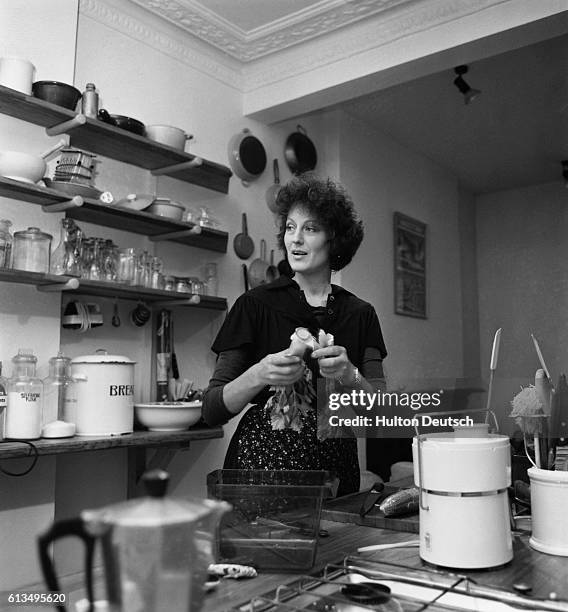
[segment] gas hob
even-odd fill
[[[256,597],[245,604],[232,609],[233,612],[291,612],[295,611],[332,612],[362,612],[373,610],[383,612],[458,611],[496,612],[541,611],[568,611],[568,601],[555,599],[553,594],[547,599],[538,599],[522,593],[478,584],[471,577],[435,569],[413,569],[394,563],[370,560],[360,556],[347,556],[338,564],[328,564],[319,575],[301,577],[268,593]]]

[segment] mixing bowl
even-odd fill
[[[0,152],[0,176],[28,183],[35,183],[43,177],[46,171],[46,163],[42,157],[26,153],[11,151]]]
[[[135,404],[135,412],[136,416],[142,425],[146,426],[151,431],[182,431],[195,424],[200,419],[202,411],[202,405],[201,401],[186,402],[175,401],[173,402],[155,402]]]
[[[33,83],[32,88],[33,96],[40,99],[71,110],[75,110],[78,102],[82,95],[80,91],[74,87],[65,83],[54,81],[38,81]]]

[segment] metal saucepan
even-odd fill
[[[296,131],[289,135],[286,141],[284,153],[286,161],[292,173],[297,174],[312,170],[317,166],[317,153],[314,144],[308,137],[304,128],[299,124]]]
[[[191,140],[193,135],[188,134],[182,129],[174,126],[166,125],[148,125],[146,128],[146,136],[150,139],[183,151],[185,148],[186,141]]]
[[[98,119],[106,123],[136,134],[143,136],[145,135],[145,125],[141,122],[128,116],[110,114],[104,109],[100,109],[98,112]]]
[[[240,259],[248,259],[252,254],[254,250],[254,243],[248,234],[247,221],[246,213],[242,213],[242,232],[238,234],[234,237],[233,245],[235,252]]]
[[[277,205],[277,196],[281,186],[280,183],[279,170],[278,159],[274,158],[273,163],[274,183],[268,188],[265,196],[267,205],[270,210],[275,213],[279,212],[279,208]]]
[[[249,283],[252,288],[256,287],[267,282],[267,272],[269,265],[266,259],[266,241],[261,238],[260,245],[260,256],[252,261],[249,268]]]
[[[278,268],[274,264],[274,250],[272,249],[270,253],[270,264],[266,271],[266,281],[270,283],[277,279],[279,275]]]
[[[265,149],[260,140],[253,135],[248,128],[245,128],[230,139],[228,147],[228,156],[230,165],[233,171],[243,182],[247,186],[249,182],[259,177],[266,167],[267,158]]]

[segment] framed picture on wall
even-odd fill
[[[395,313],[401,315],[422,318],[426,318],[426,224],[401,213],[394,212],[394,277]]]

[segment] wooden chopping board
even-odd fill
[[[354,493],[327,501],[323,503],[321,518],[325,520],[329,520],[337,522],[348,523],[412,533],[419,533],[419,517],[418,513],[397,516],[395,517],[385,517],[378,507],[373,508],[365,517],[360,517],[359,512],[363,501],[368,493],[367,491]],[[385,484],[385,492],[392,493],[399,491],[401,487]]]

